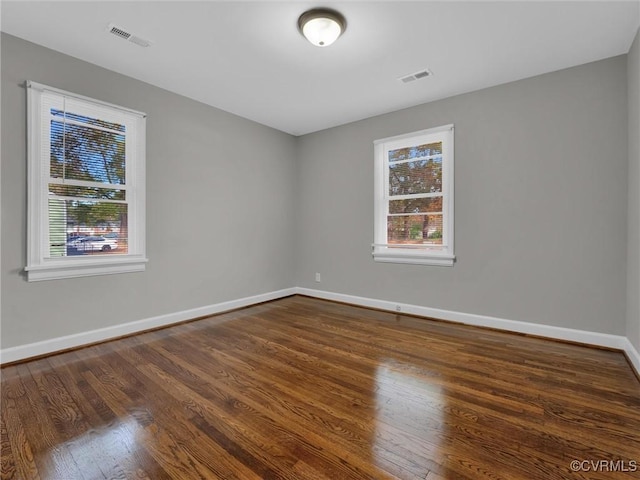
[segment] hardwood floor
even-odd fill
[[[293,297],[2,369],[1,473],[3,479],[283,479],[308,480],[371,479],[593,479],[640,478],[640,384],[621,353],[601,350],[359,308],[300,296]],[[571,469],[572,460],[581,461],[578,472]]]

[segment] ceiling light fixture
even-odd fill
[[[329,9],[320,8],[310,10],[302,14],[298,20],[298,27],[303,36],[312,44],[319,47],[325,47],[330,45],[335,42],[346,29],[346,20],[340,13]]]

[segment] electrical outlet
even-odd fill
[[[321,281],[321,274],[317,272],[315,274],[315,282],[320,283]]]
[[[400,305],[396,305],[396,310],[397,312],[401,312],[401,307]]]

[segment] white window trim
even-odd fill
[[[28,282],[68,278],[144,271],[146,266],[145,217],[145,190],[146,114],[130,109],[100,101],[27,80],[28,154],[28,183],[27,264],[25,268]],[[48,197],[49,163],[48,159],[43,160],[43,142],[41,118],[42,95],[45,91],[101,107],[106,107],[132,118],[135,123],[135,136],[134,140],[135,160],[131,166],[127,165],[126,175],[129,210],[128,214],[130,237],[127,254],[100,255],[84,257],[58,257],[48,258],[48,214]]]
[[[374,207],[374,242],[372,246],[372,254],[375,262],[443,266],[453,266],[455,261],[454,246],[454,124],[419,131],[374,141],[375,162]],[[390,247],[387,243],[388,183],[388,151],[409,146],[428,143],[443,140],[443,177],[442,181],[443,189],[443,246],[424,245],[424,246]]]

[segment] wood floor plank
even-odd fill
[[[87,371],[82,361],[70,362],[62,360],[60,356],[49,357],[50,363],[69,393],[75,400],[82,414],[90,426],[89,430],[82,436],[81,449],[83,444],[92,444],[105,455],[103,463],[108,478],[127,478],[161,480],[170,478],[166,472],[149,456],[147,450],[137,443],[132,444],[127,427],[123,425],[118,416],[105,404],[103,400],[82,377],[82,370]],[[73,456],[84,455],[95,460],[96,458],[86,454],[86,448]]]
[[[32,449],[26,436],[24,429],[19,421],[15,400],[12,398],[7,398],[2,401],[3,406],[1,418],[2,422],[2,466],[1,475],[3,479],[18,478],[40,478],[33,457]]]
[[[425,350],[412,332],[400,332],[400,334],[388,339],[377,337],[374,342],[365,341],[363,347],[369,349],[372,357],[393,353],[397,359],[403,360],[409,365],[416,356],[422,361],[428,361],[430,367],[436,367],[439,374],[446,373],[450,379],[452,375],[462,375],[455,379],[459,382],[469,378],[485,378],[481,388],[490,389],[493,396],[497,393],[496,389],[503,385],[512,388],[515,381],[526,386],[536,378],[531,375],[522,376],[523,371],[529,373],[530,365],[522,362],[523,353],[514,358],[512,351],[506,360],[502,356],[503,345],[492,346],[490,361],[484,362],[485,368],[479,368],[478,358],[486,358],[486,345],[483,346],[482,355],[470,355],[463,343],[452,344],[454,349],[433,349]],[[607,383],[607,378],[602,378],[601,372],[599,381],[595,384],[585,382],[585,370],[577,371],[573,375],[580,376],[579,380],[572,382],[566,390],[561,389],[570,379],[564,378],[554,384],[554,388],[550,393],[562,398],[568,393],[574,393],[579,389],[581,394],[577,400],[581,400],[593,392],[597,392]],[[320,341],[331,349],[331,341],[322,331],[332,326],[321,316],[320,328],[312,326],[297,334],[314,342]],[[625,406],[633,405],[634,399],[632,395],[624,395],[619,388],[606,391],[611,401]],[[334,326],[333,331],[340,330],[341,334],[333,341],[338,344],[350,339],[352,343],[358,331],[350,330],[346,324],[337,320],[338,327]],[[465,359],[465,369],[461,370],[454,365],[450,368],[450,355],[463,355]],[[501,369],[501,375],[497,378],[492,378],[491,374],[497,368]],[[395,347],[399,335],[402,335],[401,350]],[[513,373],[510,367],[517,361],[518,371]],[[553,382],[553,378],[548,376],[543,379],[545,383]],[[554,368],[558,363],[558,358],[554,358]],[[537,339],[527,339],[536,342],[542,341]],[[425,370],[422,374],[429,374]],[[438,341],[438,346],[443,343]],[[520,394],[519,399],[524,399]],[[602,352],[608,354],[612,352]]]
[[[300,296],[295,296],[2,369],[0,445],[2,449],[1,479],[184,479],[381,480],[506,479],[596,480],[640,478],[640,384],[621,353],[357,307]],[[591,461],[600,468],[571,469],[572,460]],[[637,470],[621,471],[622,466],[638,466]],[[619,469],[606,469],[599,461]]]
[[[200,380],[208,378],[206,373],[199,371],[194,375],[181,375],[182,381],[186,383],[191,391],[197,394],[199,391],[202,399],[204,395],[215,393],[224,402],[236,408],[234,417],[227,417],[227,424],[234,424],[240,420],[243,413],[254,412],[245,429],[260,427],[267,431],[271,431],[271,435],[278,439],[280,430],[274,420],[269,414],[274,411],[285,418],[290,412],[289,406],[271,405],[261,399],[254,401],[252,396],[260,387],[252,389],[250,384],[241,385],[240,389],[249,388],[241,400],[234,397],[232,392],[221,381],[208,385]],[[292,445],[295,455],[290,459],[291,466],[295,463],[297,456],[304,453],[309,463],[318,456],[318,452],[323,456],[325,463],[324,468],[333,472],[334,478],[363,478],[363,473],[359,471],[358,466],[347,463],[341,463],[339,458],[333,458],[325,454],[331,450],[332,444],[323,441],[321,437],[316,438],[321,448],[308,444],[307,437],[316,435],[313,428],[304,431],[297,422],[292,425],[288,424],[288,436],[295,441]],[[148,351],[145,356],[157,358],[158,366],[149,366],[150,374],[164,377],[165,382],[169,383],[174,382],[173,378],[179,371],[177,363],[167,363],[157,356],[154,352]],[[269,446],[269,442],[262,440],[256,455],[261,456],[261,450]],[[291,440],[283,442],[281,438],[278,444],[287,443],[292,443]],[[187,370],[193,372],[196,368],[187,366]],[[281,476],[288,472],[280,472]],[[185,381],[186,377],[191,378]]]
[[[409,422],[411,421],[411,412],[407,410],[402,411],[402,407],[398,408],[397,417],[400,418],[405,417],[409,419]],[[420,443],[420,439],[412,439],[412,441],[408,442],[417,445],[422,445],[422,448],[428,440],[424,439]],[[409,432],[412,430],[413,424],[403,422],[404,431]],[[378,423],[384,423],[384,418],[381,419],[379,411],[378,414]],[[493,456],[493,452],[489,451],[487,455],[489,459]],[[491,447],[494,448],[501,445],[496,445],[495,439]],[[270,358],[265,358],[264,361],[265,363],[270,361]],[[396,444],[395,447],[396,450],[402,447]],[[335,414],[335,411],[325,412],[331,414]],[[279,392],[277,396],[282,396],[283,392]],[[460,451],[462,447],[458,445],[457,450]],[[279,384],[280,383],[285,383],[285,380],[280,380]],[[379,388],[381,382],[378,380]],[[431,437],[435,434],[431,433]],[[431,431],[435,430],[432,427]],[[389,401],[390,397],[386,400]],[[434,424],[433,427],[437,427]],[[404,392],[400,392],[401,394]]]
[[[33,450],[34,460],[41,478],[66,478],[76,480],[85,478],[66,445],[66,439],[63,432],[57,429],[56,424],[49,411],[46,399],[42,397],[37,385],[30,372],[37,366],[41,365],[41,360],[27,364],[20,364],[15,367],[26,393],[17,400],[19,417],[27,438]]]
[[[410,413],[411,408],[420,406],[423,411],[426,403],[424,402],[428,402],[430,399],[426,396],[421,397],[420,401],[422,402],[422,405],[412,405],[412,402],[403,402],[409,397],[410,391],[405,391],[407,392],[402,391],[402,385],[398,388],[394,388],[394,392],[400,394],[401,398],[399,399],[395,398],[395,403],[402,402],[407,404],[396,408],[397,410],[402,411],[404,406],[407,411],[404,415],[396,415],[396,422],[401,422],[405,430],[409,432],[413,430],[423,428],[429,425],[418,425],[414,422]],[[487,421],[486,421],[483,427],[485,430],[490,429],[494,426],[499,426],[504,423],[500,417],[494,416]],[[525,441],[529,440],[532,436],[532,429],[529,429],[526,436],[523,438],[518,438],[517,436],[513,439],[521,441]],[[274,355],[271,355],[263,360],[263,365],[267,365],[271,362]],[[288,369],[287,374],[292,377],[295,377],[296,373],[292,369]],[[478,417],[482,417],[486,418],[486,415],[482,416],[479,412],[475,412],[474,417],[476,422]],[[439,408],[448,409],[447,404],[445,401],[443,404],[435,406]],[[304,381],[304,378],[298,376],[297,381]],[[543,428],[541,419],[537,423]],[[545,430],[545,438],[549,438],[547,433]],[[518,425],[521,426],[521,422],[522,421],[518,420]],[[381,419],[379,413],[378,418],[379,422]],[[221,341],[227,341],[224,337]],[[448,399],[448,403],[451,403],[451,399]],[[325,382],[324,385],[329,385],[329,383]],[[463,410],[461,408],[453,410]],[[456,420],[456,423],[459,423],[459,420]],[[390,396],[387,401],[391,400]],[[353,412],[349,412],[353,416]],[[504,428],[503,424],[500,428]],[[335,391],[335,384],[333,388]],[[284,379],[283,382],[287,382]],[[361,382],[365,382],[362,379]],[[468,416],[469,412],[466,412]],[[497,435],[500,432],[496,432]],[[321,370],[326,370],[326,368]],[[429,431],[428,429],[424,431]],[[320,382],[320,379],[317,380]],[[327,403],[328,401],[326,398]]]
[[[100,380],[94,377],[87,380],[97,389],[104,393],[109,385],[104,381],[107,377],[118,383],[119,387],[117,391],[110,390],[111,395],[107,397],[111,407],[117,409],[121,417],[126,416],[135,419],[137,430],[143,430],[158,441],[152,442],[154,447],[152,454],[158,463],[173,476],[178,475],[196,474],[203,478],[237,478],[234,472],[239,471],[247,479],[260,478],[250,471],[255,465],[244,465],[234,460],[216,440],[204,435],[194,427],[192,415],[166,395],[162,394],[161,386],[150,381],[146,381],[139,372],[145,367],[140,365],[127,367],[105,350],[99,361],[103,375]],[[135,392],[152,390],[159,405],[152,411],[146,407],[146,401],[131,401],[136,397]],[[188,465],[188,470],[184,470],[184,465]],[[169,425],[173,426],[171,430],[167,429]]]
[[[18,474],[16,470],[16,463],[14,459],[10,441],[6,424],[8,419],[4,417],[4,410],[0,415],[0,478],[10,480],[17,478]],[[13,441],[15,445],[20,445],[20,442]],[[25,453],[28,455],[30,451],[30,447]],[[37,475],[33,474],[31,475],[35,477]],[[20,448],[16,446],[16,450]]]
[[[296,461],[292,456],[287,462],[286,451],[278,448],[282,438],[276,445],[273,437],[269,438],[262,436],[260,430],[255,430],[241,422],[242,415],[247,413],[235,399],[222,392],[214,385],[208,385],[189,369],[172,363],[152,350],[147,350],[145,357],[153,361],[144,365],[140,365],[136,374],[137,379],[144,384],[153,382],[157,384],[156,394],[168,403],[174,402],[190,414],[190,421],[200,430],[215,439],[231,458],[242,458],[247,466],[251,466],[261,478],[272,475],[268,463],[270,456],[278,458],[280,464],[291,466]],[[128,360],[136,358],[129,356],[130,350],[115,352]],[[241,438],[246,447],[245,451],[237,446],[236,438]],[[144,351],[146,345],[141,345],[137,351]],[[199,396],[199,392],[204,392],[207,397]],[[249,473],[245,472],[242,476],[249,478]],[[181,379],[176,382],[176,376]]]
[[[108,458],[109,450],[99,448],[87,434],[91,429],[78,407],[65,388],[56,372],[51,368],[47,359],[41,359],[39,365],[35,364],[29,370],[41,397],[47,406],[48,414],[52,421],[60,438],[65,440],[64,444],[83,476],[91,478],[109,478]]]
[[[297,376],[297,372],[285,365],[276,363],[276,367],[266,368],[273,360],[269,356],[257,354],[256,360],[261,364],[259,368],[249,367],[244,369],[245,373],[238,388],[244,385],[251,387],[256,385],[262,375],[278,379],[273,384],[272,390],[255,399],[258,404],[262,402],[267,405],[276,406],[281,403],[288,405],[302,405],[295,408],[299,412],[298,421],[302,418],[310,423],[319,418],[323,423],[318,427],[325,429],[338,445],[347,450],[357,442],[363,442],[362,449],[367,444],[367,439],[376,433],[372,426],[383,424],[378,413],[372,411],[374,405],[370,402],[357,402],[357,391],[346,391],[340,397],[346,401],[345,407],[340,407],[335,398],[324,394],[328,391],[336,391],[335,385],[331,387],[327,384],[320,384],[315,376]],[[418,459],[418,465],[415,465],[417,455],[424,454],[430,440],[412,438],[410,432],[400,430],[388,425],[385,429],[385,438],[379,438],[373,448],[377,453],[378,460],[385,459],[387,469],[399,468],[404,470],[403,474],[417,469],[421,474],[425,469],[420,465],[430,461],[423,456]],[[241,356],[237,351],[233,356],[227,358],[225,368],[232,369],[234,364],[243,359],[250,361],[251,355]],[[382,444],[382,440],[391,442],[393,447],[392,451],[386,451]],[[276,411],[283,419],[289,412],[285,409]],[[217,351],[218,359],[223,361],[225,355]],[[205,356],[195,363],[208,363]],[[391,457],[401,458],[400,462],[390,462]],[[370,378],[361,383],[372,383],[374,379]],[[356,404],[360,407],[357,411],[353,408]],[[209,343],[214,344],[214,339],[208,339]],[[238,378],[235,374],[228,378]],[[251,390],[257,393],[258,387]],[[243,364],[237,363],[242,370]],[[285,376],[277,377],[282,372]],[[259,374],[251,373],[259,370]],[[335,436],[338,431],[340,436]]]

